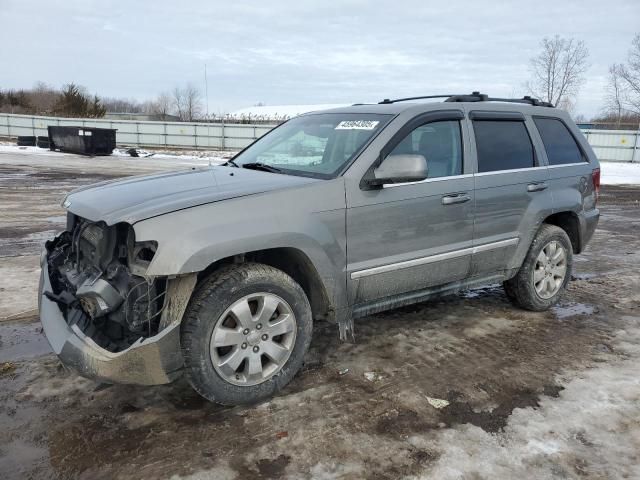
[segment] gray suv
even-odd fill
[[[466,95],[388,100],[307,114],[288,121],[247,147],[224,165],[102,183],[70,192],[62,204],[68,210],[67,230],[47,243],[41,259],[40,314],[46,337],[62,362],[88,377],[107,382],[163,385],[184,374],[195,389],[209,400],[226,404],[247,404],[262,400],[281,390],[299,370],[311,340],[314,319],[337,323],[342,340],[353,339],[353,319],[491,282],[502,282],[508,298],[517,306],[538,312],[556,304],[570,279],[573,255],[582,252],[598,224],[599,165],[594,153],[568,114],[535,99],[493,99],[476,92]]]

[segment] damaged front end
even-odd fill
[[[157,384],[167,383],[179,376],[183,363],[180,351],[179,328],[181,319],[196,281],[196,274],[173,278],[148,277],[144,274],[156,251],[157,245],[153,242],[136,243],[134,230],[129,224],[121,223],[109,226],[102,222],[91,222],[69,213],[66,231],[46,244],[41,261],[42,270],[39,301],[41,321],[46,335],[54,351],[66,365],[78,371],[84,376],[114,383]]]

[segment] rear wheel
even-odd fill
[[[310,304],[302,288],[290,277],[281,271],[267,265],[247,263],[224,268],[204,281],[191,300],[182,325],[181,340],[187,376],[194,389],[209,400],[224,404],[252,404],[270,397],[284,387],[300,369],[311,339],[312,323]]]
[[[571,243],[565,231],[556,226],[544,224],[540,229],[533,241],[522,265],[516,276],[503,283],[507,297],[516,305],[527,310],[540,311],[546,310],[558,302],[570,279],[572,266],[572,248]]]

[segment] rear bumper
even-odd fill
[[[116,353],[110,352],[100,347],[77,327],[68,325],[57,303],[44,296],[43,292],[52,291],[50,282],[46,254],[46,250],[41,257],[41,274],[39,292],[39,304],[40,318],[44,332],[50,345],[63,364],[75,370],[84,377],[95,379],[103,382],[147,385],[164,384],[173,381],[181,374],[183,363],[180,347],[179,324],[171,325],[154,336],[137,342],[126,350]]]
[[[579,217],[580,227],[580,236],[581,240],[580,251],[583,251],[588,243],[591,239],[596,229],[599,219],[600,214],[598,209],[594,209],[587,212],[582,213]]]

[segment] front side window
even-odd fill
[[[260,164],[282,173],[323,178],[332,178],[340,172],[369,140],[375,134],[381,130],[392,117],[391,115],[348,113],[350,114],[315,114],[298,117],[271,131],[233,159],[233,163],[240,167]]]
[[[585,159],[575,140],[563,122],[557,119],[547,118],[534,118],[534,122],[541,136],[550,165],[557,165],[584,162]]]
[[[434,178],[458,175],[462,175],[462,147],[459,120],[451,121],[436,121],[418,127],[411,132],[391,151],[389,155],[408,154],[416,154],[424,156],[427,161],[428,178]]]
[[[478,172],[487,172],[535,167],[535,158],[533,146],[525,125],[523,121],[485,120],[474,120],[473,125],[477,149],[478,165]]]

